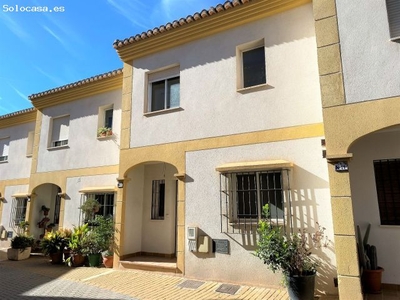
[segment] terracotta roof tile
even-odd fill
[[[58,92],[76,87],[84,85],[89,83],[118,75],[122,73],[122,68],[111,71],[97,75],[88,78],[75,82],[59,87],[54,88],[46,91],[30,95],[28,100],[33,100],[40,97]]]
[[[122,40],[115,40],[112,46],[116,49],[119,49],[127,45],[132,44],[139,41],[144,40],[158,34],[184,26],[195,21],[197,21],[222,12],[227,10],[247,3],[253,0],[233,0],[231,1],[227,1],[222,4],[218,4],[215,8],[213,7],[209,8],[208,10],[204,9],[199,13],[198,11],[192,15],[188,15],[186,18],[182,18],[168,23],[142,33]]]
[[[31,112],[36,110],[36,108],[32,107],[30,108],[29,108],[21,110],[7,114],[3,115],[0,116],[0,119],[3,119],[15,116],[24,114],[25,113]]]

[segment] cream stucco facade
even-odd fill
[[[135,255],[156,255],[176,258],[176,271],[190,278],[223,280],[230,282],[277,286],[281,280],[252,255],[256,234],[231,234],[221,229],[221,166],[236,165],[234,171],[248,172],[260,163],[267,170],[277,160],[290,166],[290,197],[294,227],[316,229],[316,221],[324,226],[331,243],[317,253],[323,263],[317,281],[318,293],[339,294],[341,299],[363,299],[361,277],[356,248],[356,225],[366,228],[367,222],[372,224],[370,242],[378,247],[379,264],[384,267],[383,284],[400,285],[398,250],[398,226],[381,225],[373,162],[377,160],[399,159],[400,87],[396,84],[399,44],[390,40],[385,1],[303,0],[272,1],[254,0],[230,2],[211,10],[115,43],[115,48],[123,63],[123,70],[98,79],[32,96],[34,110],[0,118],[0,139],[9,139],[9,162],[0,164],[0,194],[5,200],[0,205],[1,223],[8,232],[14,195],[31,195],[26,217],[32,222],[31,232],[37,236],[41,232],[33,226],[41,219],[38,210],[41,205],[54,206],[56,195],[62,194],[59,227],[71,227],[81,220],[78,207],[84,193],[104,191],[114,194],[117,252],[114,261],[115,265]],[[245,89],[241,85],[241,50],[256,46],[264,47],[267,83]],[[151,111],[151,82],[179,76],[179,104],[170,109]],[[208,237],[210,242],[222,240],[229,242],[229,254],[216,252],[210,247],[208,253],[194,252],[187,235],[188,227],[198,227],[202,237]],[[68,116],[69,146],[50,150],[49,141],[54,118]],[[113,109],[113,137],[96,138],[100,111],[112,105]],[[162,217],[157,219],[152,204],[154,184],[162,185],[165,197]],[[25,154],[29,131],[35,131],[32,156]],[[334,165],[339,162],[348,163],[349,172],[337,172]],[[339,284],[338,291],[333,284],[336,276]],[[326,159],[321,155],[326,146]]]

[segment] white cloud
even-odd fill
[[[64,82],[61,78],[54,76],[49,73],[45,72],[44,70],[37,66],[33,66],[37,71],[43,75],[48,78],[55,84],[59,86],[64,84]]]
[[[27,39],[31,38],[30,37],[27,32],[23,29],[21,25],[11,18],[12,14],[2,13],[1,15],[0,13],[0,18],[7,28],[12,32],[19,38],[24,41]]]

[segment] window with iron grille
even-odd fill
[[[101,206],[98,212],[97,212],[93,215],[101,215],[106,217],[109,216],[114,216],[114,193],[92,193],[90,194],[86,194],[86,199],[93,198],[97,200],[99,202]]]
[[[28,198],[15,198],[15,209],[14,218],[14,223],[13,225],[17,226],[19,225],[21,221],[25,221],[26,215]]]
[[[55,201],[54,218],[54,224],[59,224],[60,214],[61,198],[57,193]],[[58,192],[59,194],[61,191],[61,189],[59,189]]]
[[[384,160],[374,160],[374,166],[375,178],[377,194],[381,224],[382,225],[400,225],[400,159],[386,159]]]
[[[154,220],[164,220],[165,200],[165,180],[153,180],[152,183],[152,202],[151,219]]]
[[[245,230],[255,230],[260,219],[263,218],[263,208],[267,203],[269,206],[271,220],[278,224],[285,223],[285,207],[284,194],[285,188],[283,172],[287,175],[287,170],[270,170],[272,171],[222,173],[220,177],[221,201],[220,205],[221,213],[221,231],[226,232],[235,233],[236,230],[240,231]],[[288,182],[288,175],[286,179]]]

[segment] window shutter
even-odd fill
[[[68,140],[69,128],[69,116],[64,116],[66,117],[61,117],[53,119],[52,141],[57,141]]]
[[[151,82],[152,82],[169,78],[179,76],[180,72],[180,66],[176,66],[174,67],[158,71],[148,73],[148,81]]]
[[[399,40],[400,38],[400,1],[398,0],[386,0],[387,9],[389,26],[390,32],[390,36],[392,40]]]

